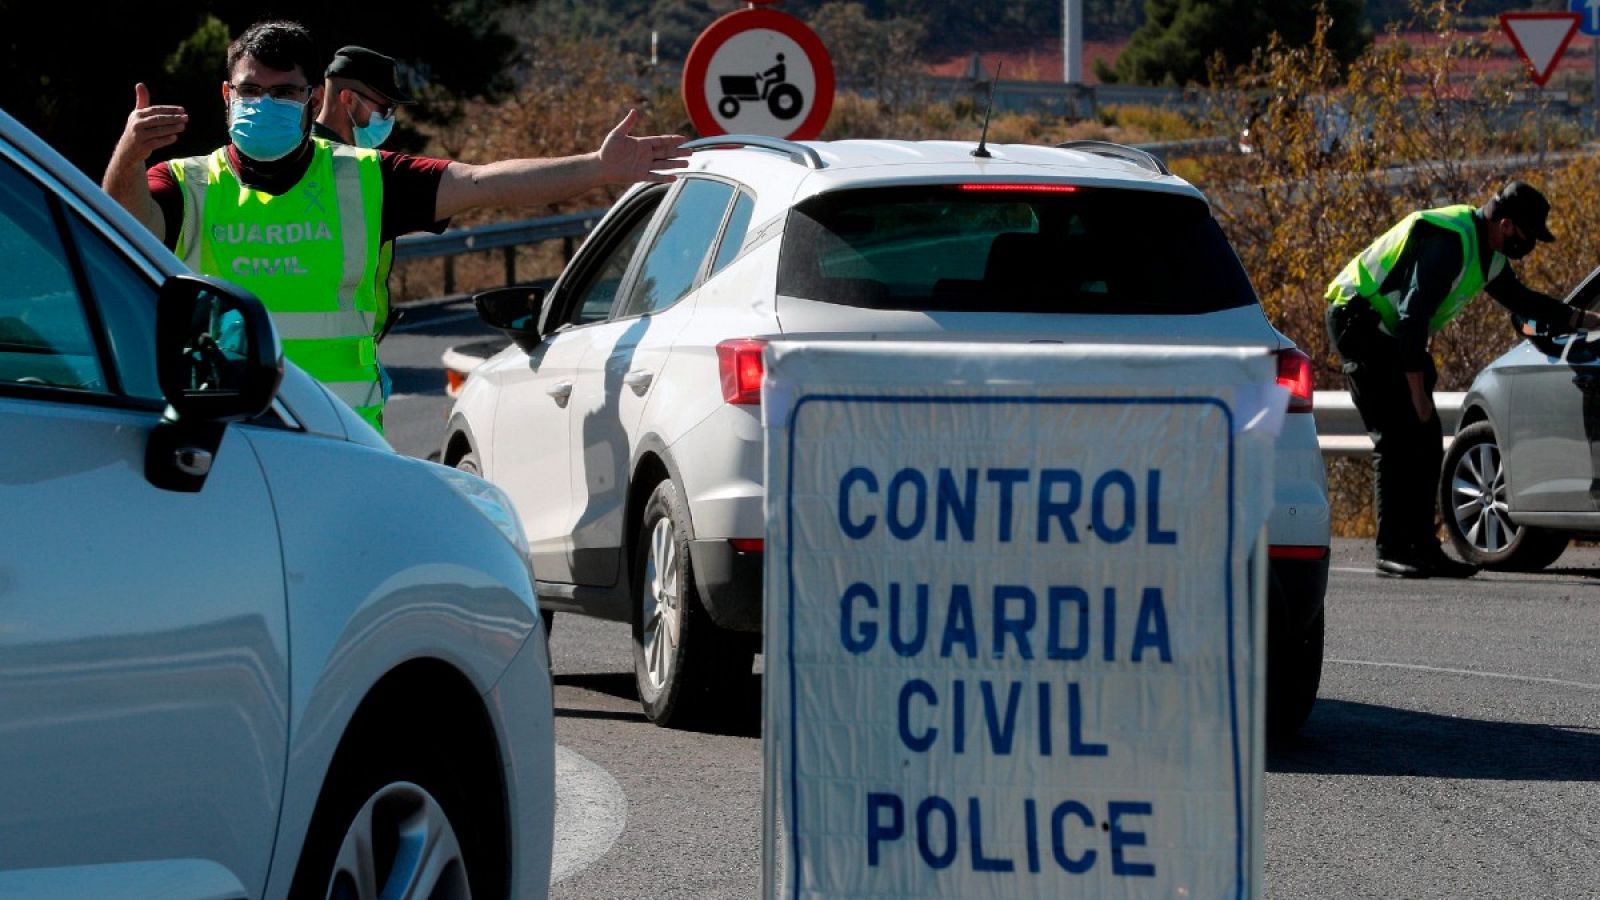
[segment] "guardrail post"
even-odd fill
[[[444,259],[444,268],[443,277],[444,285],[443,289],[445,294],[448,295],[455,293],[454,264],[455,256],[446,256]]]
[[[516,245],[508,245],[503,250],[505,283],[508,285],[516,284]]]

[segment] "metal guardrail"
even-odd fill
[[[1192,157],[1223,154],[1237,152],[1237,143],[1235,139],[1226,137],[1212,137],[1210,138],[1194,138],[1131,144],[1127,145],[1147,152],[1166,162],[1171,157]]]
[[[1348,393],[1344,391],[1316,391],[1313,400],[1313,414],[1323,455],[1354,457],[1371,455],[1373,444]],[[506,339],[483,339],[450,347],[440,356],[446,371],[447,395],[455,397],[471,371],[488,358],[509,344]],[[1434,402],[1441,420],[1445,450],[1457,428],[1465,392],[1434,392]]]
[[[1319,444],[1324,454],[1331,456],[1365,456],[1372,452],[1373,444],[1347,391],[1316,391],[1313,398],[1313,413],[1319,437]],[[1434,402],[1441,420],[1446,449],[1457,428],[1466,392],[1434,392]]]
[[[593,209],[580,212],[449,230],[437,235],[425,234],[404,236],[395,241],[394,259],[399,260],[438,257],[445,257],[444,294],[454,293],[454,257],[463,253],[502,250],[504,260],[506,284],[516,284],[515,257],[516,248],[523,245],[556,239],[564,240],[564,256],[569,260],[576,248],[575,240],[588,234],[604,214],[606,209]]]

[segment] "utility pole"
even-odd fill
[[[1063,0],[1063,36],[1064,82],[1070,84],[1081,84],[1083,80],[1083,27],[1082,0]]]

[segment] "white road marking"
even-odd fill
[[[1412,664],[1340,659],[1329,659],[1327,662],[1345,665],[1388,668],[1443,674],[1472,676],[1530,683],[1544,684],[1588,690],[1600,691],[1600,684],[1596,684],[1541,677],[1443,667],[1436,667]]]
[[[622,834],[627,820],[627,799],[620,785],[605,769],[566,747],[557,744],[555,751],[556,803],[551,881],[552,885],[583,870],[603,856]]]

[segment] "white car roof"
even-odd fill
[[[1082,185],[1158,191],[1205,198],[1198,189],[1135,149],[1091,142],[1081,150],[1023,144],[987,144],[988,158],[973,157],[976,141],[924,141],[862,140],[793,142],[743,136],[725,136],[704,141],[689,160],[688,171],[722,175],[752,186],[765,201],[777,200],[787,205],[816,194],[837,189],[960,182],[1067,182]],[[729,143],[711,146],[714,140]]]

